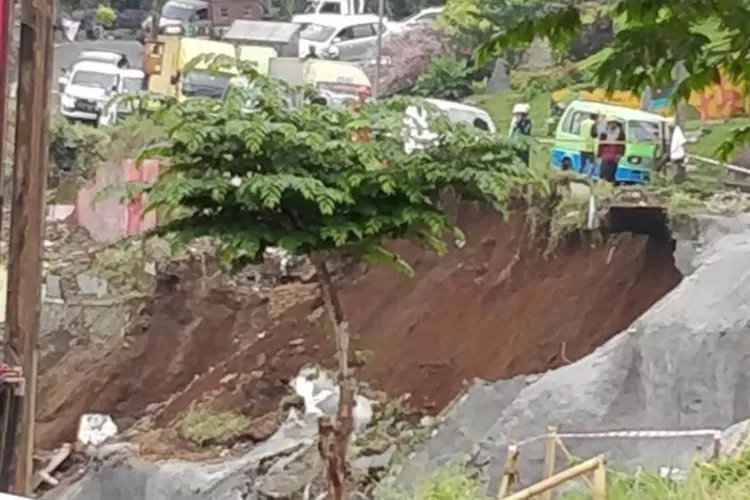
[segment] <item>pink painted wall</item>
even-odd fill
[[[145,200],[133,199],[129,201],[121,200],[122,194],[103,199],[93,206],[92,202],[100,191],[109,186],[118,185],[122,187],[120,193],[124,193],[125,182],[137,181],[154,182],[158,176],[160,165],[158,160],[145,160],[139,169],[133,160],[127,160],[120,164],[102,165],[98,170],[94,181],[88,183],[79,189],[76,205],[77,222],[87,230],[94,240],[101,243],[113,243],[125,237],[138,234],[156,225],[156,215],[153,211],[142,217]]]

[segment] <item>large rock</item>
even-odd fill
[[[494,383],[476,382],[448,413],[438,430],[402,471],[397,482],[407,486],[425,472],[479,453],[478,463],[484,458],[488,493],[497,493],[508,443],[543,435],[548,425],[556,425],[561,433],[656,429],[681,430],[725,427],[750,416],[750,215],[732,218],[704,217],[697,221],[697,236],[690,245],[679,245],[684,270],[690,273],[680,284],[627,329],[593,353],[575,363],[546,373],[537,379],[521,378]],[[699,437],[661,438],[563,439],[573,456],[587,458],[603,452],[613,466],[630,471],[638,464],[655,471],[667,466],[685,468],[694,456],[706,453],[712,442],[712,436]],[[540,477],[544,452],[543,439],[521,446],[520,479],[528,484]],[[561,459],[558,470],[566,465]]]

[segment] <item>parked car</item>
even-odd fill
[[[210,18],[209,10],[210,4],[202,0],[168,0],[163,6],[159,18],[159,28],[163,28],[167,26],[184,26],[188,24],[200,21],[208,21]],[[143,30],[148,31],[151,23],[151,16],[148,16],[143,22],[141,26]]]
[[[76,62],[83,61],[99,62],[104,63],[113,64],[122,69],[130,67],[130,63],[126,55],[118,52],[103,50],[85,50],[80,53]]]
[[[432,24],[442,13],[445,7],[431,7],[422,10],[410,17],[402,21],[396,22],[391,22],[388,27],[389,34],[402,32],[406,30],[421,27]]]
[[[375,45],[379,26],[379,18],[375,15],[349,15],[345,16],[333,14],[323,15],[313,14],[294,16],[293,22],[303,25],[304,29],[300,32],[299,56],[304,57],[310,53],[313,47],[317,56],[337,58],[344,61],[361,61]],[[387,24],[384,22],[384,34],[387,30]]]
[[[121,79],[121,70],[116,64],[88,61],[80,61],[73,66],[69,74],[63,74],[57,82],[62,89],[60,101],[60,111],[63,116],[71,120],[87,122],[93,124],[97,123],[106,103],[120,91]]]
[[[491,134],[497,134],[497,129],[492,119],[486,111],[475,106],[444,100],[428,98],[424,102],[437,108],[438,112],[443,113],[452,124],[462,123]],[[405,111],[404,122],[404,137],[405,149],[407,153],[434,145],[439,135],[429,129],[429,113],[427,109],[411,104]]]
[[[141,69],[121,69],[117,93],[111,99],[104,107],[102,112],[99,117],[98,124],[101,127],[114,125],[132,115],[134,111],[132,102],[123,102],[123,96],[135,94],[145,90],[145,74]]]
[[[149,15],[147,11],[142,9],[126,9],[116,15],[115,28],[116,29],[138,30]]]

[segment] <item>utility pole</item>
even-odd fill
[[[382,48],[382,35],[384,27],[384,22],[385,0],[378,0],[378,17],[379,17],[377,38],[376,47],[376,60],[374,81],[373,88],[373,97],[376,99],[380,98],[380,80],[381,70]]]
[[[46,207],[46,187],[49,157],[49,107],[52,66],[54,0],[22,0],[21,28],[17,101],[17,111],[9,251],[8,258],[8,287],[5,338],[5,363],[22,362],[25,383],[20,437],[15,470],[15,494],[30,496],[33,461],[38,353],[37,339],[39,318],[42,247]]]

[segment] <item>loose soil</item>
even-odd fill
[[[578,243],[559,249],[556,256],[546,259],[524,239],[522,219],[504,225],[498,215],[465,205],[459,211],[459,223],[469,238],[465,247],[440,258],[404,242],[393,245],[416,269],[416,277],[406,278],[389,269],[378,268],[341,283],[344,306],[350,320],[356,350],[371,352],[370,361],[359,369],[361,378],[395,396],[409,392],[411,404],[432,413],[440,411],[461,391],[465,380],[477,377],[493,380],[544,371],[583,357],[622,330],[681,281],[672,260],[673,243],[663,238],[622,234],[598,246]],[[278,297],[264,298],[227,280],[208,284],[194,275],[175,278],[140,315],[128,334],[95,351],[71,353],[43,376],[39,384],[38,445],[47,448],[75,439],[77,420],[83,412],[109,413],[123,429],[147,413],[155,427],[168,427],[196,402],[209,402],[219,411],[238,411],[256,420],[244,437],[259,441],[271,433],[289,401],[288,383],[305,363],[332,364],[331,339],[320,313],[320,299],[310,299],[314,285],[300,283],[283,286],[284,307],[279,314]],[[269,315],[269,304],[275,304],[274,313]]]

